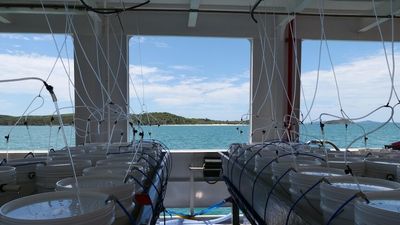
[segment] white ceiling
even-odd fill
[[[142,7],[142,9],[151,10],[163,9],[164,10],[186,10],[190,9],[191,2],[199,2],[198,10],[238,11],[247,12],[258,0],[151,0],[149,4]],[[302,14],[318,14],[321,7],[321,0],[263,0],[256,11],[259,12],[292,13],[294,12]],[[343,15],[359,15],[374,16],[372,0],[323,0],[323,7],[326,14]],[[375,4],[377,11],[380,16],[386,16],[390,15],[392,11],[396,13],[400,12],[400,0],[394,0],[391,8],[391,0],[375,0]],[[84,0],[90,5],[98,7],[103,7],[103,6],[120,8],[124,2],[125,8],[144,1],[137,0]],[[11,6],[10,10],[19,6],[40,6],[41,0],[0,0],[0,8],[5,8]],[[82,6],[79,0],[42,0],[45,5],[51,6],[58,5],[62,7],[64,3],[71,5]]]

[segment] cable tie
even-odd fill
[[[9,142],[9,138],[10,138],[9,134],[5,136],[4,136],[6,140],[6,144],[7,143]]]
[[[366,195],[366,194],[361,191],[356,194],[356,195],[361,198],[365,200],[368,205],[370,202]]]
[[[0,166],[3,165],[4,162],[4,165],[7,164],[7,159],[5,158],[0,162]]]
[[[353,173],[353,172],[349,165],[346,165],[346,169],[344,170],[345,174],[352,174],[350,175],[354,176]]]

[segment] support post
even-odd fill
[[[240,214],[239,208],[235,201],[232,198],[232,204],[231,208],[232,212],[232,225],[240,225],[240,216],[239,212]]]
[[[92,21],[93,26],[97,27],[101,26],[103,32],[92,31],[89,24],[89,30],[77,30],[74,36],[75,60],[74,67],[75,71],[74,75],[76,92],[75,93],[75,117],[80,119],[76,121],[76,145],[85,144],[85,135],[88,135],[86,142],[90,140],[93,142],[105,143],[112,142],[127,141],[128,131],[127,121],[129,96],[128,93],[128,67],[125,63],[129,64],[128,55],[128,39],[126,34],[113,32],[119,32],[116,21],[113,21],[109,18],[104,18]]]

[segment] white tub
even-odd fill
[[[79,202],[76,193],[72,192],[50,192],[24,197],[7,203],[0,208],[0,220],[2,225],[66,225],[70,224],[79,225],[111,225],[114,220],[114,204],[111,202],[107,202],[108,196],[101,193],[95,193],[81,192],[79,198],[81,205]]]

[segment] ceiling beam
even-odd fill
[[[285,26],[287,26],[285,25],[292,21],[295,17],[294,15],[289,15],[285,17],[278,22],[278,26],[280,27]]]
[[[392,14],[391,9],[386,7],[386,8],[379,10],[379,11],[382,11],[377,13],[380,15],[390,15],[387,17],[375,19],[372,23],[370,23],[363,27],[357,32],[362,33],[366,32],[391,19],[389,16],[391,16],[393,13],[393,16],[400,14],[400,5],[396,4],[393,9],[394,9]],[[382,3],[378,6],[382,7],[387,6]],[[377,10],[378,12],[378,8]]]
[[[366,32],[372,29],[385,22],[389,20],[391,18],[378,18],[380,19],[376,20],[373,22],[360,29],[358,32],[361,33]]]
[[[190,0],[190,9],[188,21],[188,27],[190,27],[192,28],[196,26],[197,22],[198,15],[198,11],[200,6],[200,0]]]
[[[298,2],[298,3],[288,7],[287,9],[289,13],[294,14],[302,12],[309,4],[312,1],[310,0],[305,0]],[[295,19],[295,16],[293,15],[289,15],[279,21],[278,24],[278,26],[285,26],[294,19]]]
[[[12,22],[10,20],[3,16],[0,16],[0,22],[5,24],[9,24]]]
[[[0,7],[0,14],[44,14],[43,9],[39,7],[35,8],[21,7]],[[46,14],[51,15],[64,15],[68,14],[75,15],[81,15],[87,12],[80,10],[68,9],[70,10],[66,11],[65,8],[61,8],[61,7],[57,9],[53,8],[46,8]]]
[[[289,12],[297,13],[301,12],[308,6],[311,1],[312,0],[304,0],[302,1],[301,1],[292,8]]]

